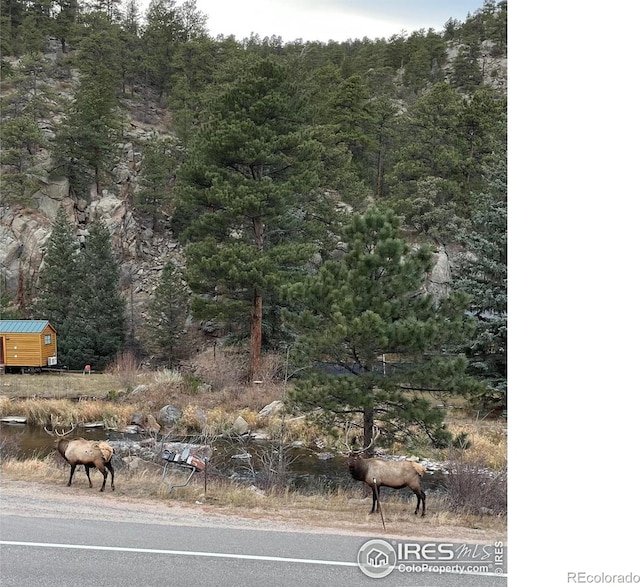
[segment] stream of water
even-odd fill
[[[353,481],[349,473],[343,456],[317,452],[309,448],[289,446],[284,450],[290,484],[298,489],[313,491],[331,489],[353,485]],[[220,439],[210,443],[213,450],[212,463],[225,474],[240,479],[249,480],[257,468],[263,468],[264,464],[259,462],[261,454],[278,449],[275,443],[267,441]],[[1,423],[0,428],[0,445],[3,453],[21,458],[43,458],[54,450],[55,442],[41,427],[19,424]],[[144,440],[140,435],[120,433],[99,428],[85,428],[74,432],[74,436],[81,436],[89,440],[126,441],[134,442]],[[438,472],[427,472],[423,478],[424,489],[436,490],[442,487],[443,475]],[[180,437],[170,439],[171,442],[190,442],[199,443],[202,439]]]

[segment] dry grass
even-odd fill
[[[501,470],[507,466],[507,429],[505,420],[487,420],[457,418],[447,421],[447,426],[454,436],[465,434],[467,442],[462,447],[467,459],[485,463],[486,466],[494,470]],[[443,453],[444,458],[447,454]]]
[[[231,349],[223,350],[214,347],[207,350],[202,353],[195,358],[193,363],[194,375],[210,385],[214,391],[221,391],[236,384],[244,379],[247,371],[247,359],[245,353]]]
[[[90,398],[105,398],[110,394],[121,388],[118,378],[110,373],[85,375],[73,373],[45,374],[41,373],[30,375],[2,375],[0,393],[4,396],[12,398],[52,398],[56,399],[85,397]]]
[[[246,374],[248,370],[248,358],[246,352],[232,348],[210,348],[196,357],[193,362],[193,369],[196,376],[212,386],[214,390],[220,391],[235,386],[239,383],[246,381]],[[255,375],[255,380],[267,384],[274,384],[280,379],[279,375],[282,369],[282,361],[279,355],[272,353],[266,353],[261,358],[260,371]]]
[[[136,360],[135,355],[132,351],[125,351],[118,354],[115,361],[105,371],[117,380],[120,387],[129,390],[133,389],[138,383],[141,372],[139,362]]]
[[[378,514],[370,515],[371,497],[359,487],[309,495],[279,488],[266,492],[223,478],[208,478],[206,495],[202,475],[196,475],[188,487],[174,488],[170,494],[168,485],[161,483],[162,467],[150,464],[142,470],[130,471],[116,468],[116,495],[127,498],[156,500],[160,503],[177,502],[188,504],[199,502],[204,509],[242,517],[304,524],[308,526],[365,529],[377,528],[381,523]],[[445,498],[427,494],[427,514],[425,518],[414,516],[415,497],[406,498],[390,490],[382,493],[383,512],[388,531],[401,530],[406,534],[444,529],[454,533],[474,529],[501,536],[506,536],[506,517],[468,515],[451,512]],[[32,459],[19,461],[10,459],[3,461],[0,468],[3,478],[40,483],[65,489],[69,468],[54,454],[43,460]],[[74,484],[90,492],[83,474],[74,477]]]
[[[17,416],[26,418],[28,424],[39,426],[51,425],[52,422],[60,426],[68,426],[72,424],[101,421],[111,428],[122,428],[130,422],[136,406],[128,405],[122,405],[102,400],[88,401],[73,401],[66,399],[36,399],[14,400],[4,397],[0,397],[0,417],[11,416]]]

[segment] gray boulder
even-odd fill
[[[175,406],[170,405],[166,405],[160,409],[158,416],[158,421],[161,426],[165,428],[173,428],[181,417],[182,415],[182,410]]]

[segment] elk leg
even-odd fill
[[[84,464],[86,474],[89,481],[89,487],[92,488],[92,484],[90,476],[90,466],[85,464],[85,466]]]
[[[373,514],[376,510],[377,507],[379,511],[379,498],[377,493],[377,489],[374,485],[374,487],[372,487],[372,508],[370,514]]]
[[[107,471],[104,466],[99,466],[97,467],[96,467],[103,476],[103,480],[100,492],[104,491],[107,479]]]
[[[71,467],[69,480],[67,486],[71,486],[72,479],[75,471],[76,465],[74,464],[70,464]]]
[[[425,515],[425,505],[426,495],[424,491],[420,489],[420,493],[416,493],[417,499],[417,503],[416,508],[413,515],[417,515],[420,505],[421,501],[422,503],[422,517],[426,516]]]
[[[111,474],[111,487],[112,491],[115,490],[114,483],[114,472],[112,464],[110,462],[106,462],[105,465],[105,466],[109,471]]]

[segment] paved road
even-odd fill
[[[366,577],[356,564],[358,551],[369,538],[365,537],[217,527],[200,527],[68,519],[51,517],[38,518],[4,513],[0,519],[0,582],[3,587],[99,586],[118,587],[180,587],[243,586],[259,584],[263,587],[349,586],[374,585],[459,586],[469,587],[506,586],[506,577],[493,574],[417,573],[402,573],[397,569],[385,578]]]

